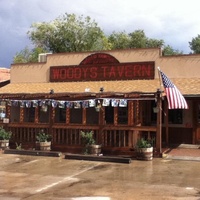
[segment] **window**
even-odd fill
[[[118,107],[118,124],[128,124],[128,107]]]
[[[34,122],[35,116],[35,108],[33,107],[29,107],[31,108],[25,108],[24,119],[25,122]]]
[[[108,106],[106,106],[105,109],[105,118],[106,124],[114,124],[114,107]]]
[[[0,104],[0,120],[3,120],[6,116],[6,102],[5,101],[1,101]]]
[[[47,106],[43,106],[45,107],[40,106],[42,107],[39,107],[39,122],[44,123],[48,123],[49,121],[49,112],[50,114],[49,107]]]
[[[19,122],[20,120],[20,107],[18,106],[11,106],[11,122]]]
[[[183,122],[183,113],[181,112],[184,112],[180,109],[175,109],[173,110],[169,110],[169,117],[168,115],[169,119],[168,117],[169,124],[182,124]]]
[[[82,124],[82,109],[71,108],[70,111],[70,123],[73,123]]]
[[[200,123],[200,103],[198,103],[198,114],[197,112],[198,116],[197,117],[198,123]]]
[[[99,112],[96,112],[94,107],[90,107],[86,109],[86,123],[89,124],[98,124],[99,120]]]
[[[57,107],[55,111],[56,112],[55,115],[55,122],[60,123],[65,123],[66,121],[66,108],[61,108]]]

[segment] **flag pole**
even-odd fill
[[[161,79],[160,71],[160,67],[157,67],[158,71],[158,76],[160,84],[160,90],[162,86],[163,89],[163,85]]]
[[[168,122],[168,111],[167,104],[165,104],[164,111],[163,111],[165,118],[165,126],[166,134],[165,132],[166,136],[166,142],[168,145],[169,138],[168,140],[169,136],[168,138],[169,133]],[[160,88],[161,86],[164,90],[163,81],[160,79],[162,79],[161,76],[161,72],[160,67],[157,67],[158,71],[158,75],[160,83]],[[160,131],[162,131],[162,125],[160,125]],[[162,116],[158,116],[161,117],[161,121],[162,120]],[[162,97],[162,92],[161,94],[161,99]]]
[[[162,152],[162,111],[161,113],[162,107],[162,98],[161,100],[162,92],[161,87],[163,87],[161,79],[160,70],[159,66],[158,68],[157,66],[158,72],[158,76],[160,84],[160,89],[157,89],[157,93],[156,95],[157,101],[157,105],[159,109],[158,108],[157,119],[157,129],[156,133],[157,131],[156,138],[156,148],[160,156]]]

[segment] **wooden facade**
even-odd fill
[[[82,149],[80,131],[94,131],[94,136],[97,143],[103,145],[103,153],[106,155],[134,155],[134,148],[138,138],[144,137],[154,139],[154,151],[159,155],[162,151],[163,147],[185,143],[196,144],[200,142],[200,101],[199,97],[200,91],[197,87],[199,83],[199,77],[193,74],[188,75],[187,70],[190,71],[187,67],[198,69],[199,56],[162,57],[160,53],[160,49],[137,49],[133,50],[126,50],[99,52],[95,52],[64,54],[56,54],[48,55],[46,62],[42,63],[24,64],[16,64],[11,66],[11,83],[1,88],[0,89],[1,104],[5,106],[5,114],[1,119],[1,125],[12,131],[12,135],[11,148],[15,148],[16,144],[21,144],[24,149],[35,148],[35,141],[36,135],[42,128],[47,133],[52,134],[52,150],[57,150],[65,152],[80,153]],[[156,67],[162,64],[162,69],[167,69],[166,72],[173,74],[172,78],[185,97],[189,105],[189,110],[168,110],[167,101],[159,80]],[[167,67],[174,62],[175,67],[174,70],[174,75]],[[180,76],[185,69],[185,77]],[[177,67],[182,64],[182,71]],[[158,108],[155,113],[154,108]]]

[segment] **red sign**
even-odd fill
[[[147,79],[154,79],[154,73],[155,63],[153,62],[139,62],[135,63],[130,63],[98,64],[89,65],[69,66],[59,66],[51,67],[50,70],[50,81],[53,82],[59,82],[80,81],[94,81],[115,80],[126,80]]]

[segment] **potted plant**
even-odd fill
[[[153,158],[153,140],[151,140],[142,138],[138,140],[136,144],[136,159],[141,160],[152,160]]]
[[[94,137],[94,132],[92,131],[85,131],[87,132],[82,131],[80,132],[81,134],[82,143],[84,146],[84,154],[86,154],[99,155],[101,152],[101,145],[97,145],[95,140]]]
[[[39,147],[39,150],[44,150],[42,151],[47,150],[51,150],[51,135],[45,133],[43,129],[41,129],[37,135],[36,138],[36,147]]]
[[[0,148],[3,148],[4,149],[9,147],[9,141],[12,135],[11,131],[7,131],[2,127],[0,127]]]

